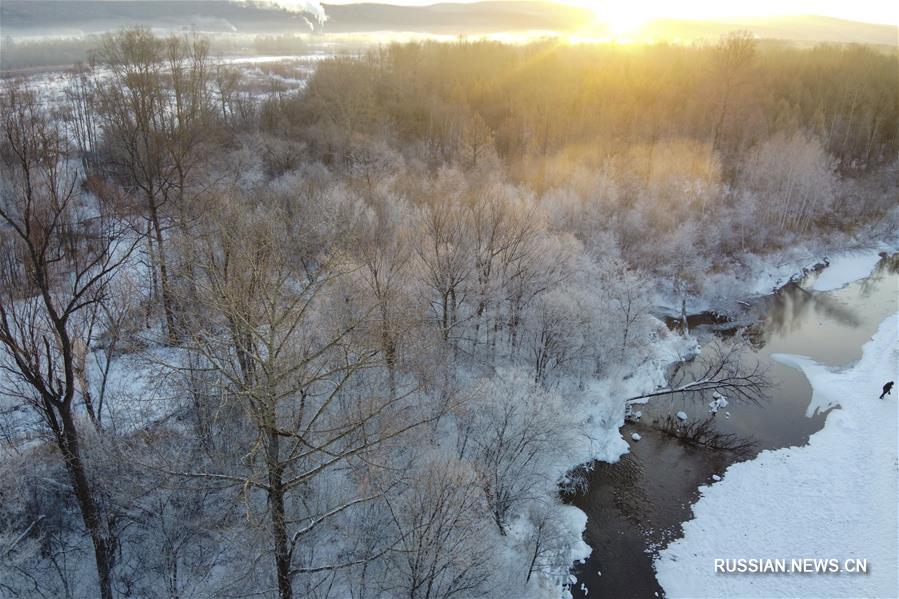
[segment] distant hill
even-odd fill
[[[589,9],[543,1],[501,1],[466,4],[443,3],[426,6],[402,6],[372,3],[340,5],[323,4],[328,19],[322,26],[311,15],[278,9],[269,4],[220,0],[1,0],[0,5],[0,33],[7,36],[72,35],[102,32],[128,25],[143,24],[159,29],[172,30],[191,28],[210,33],[306,33],[313,27],[319,32],[342,33],[381,31],[479,35],[503,32],[537,31],[574,32],[593,22],[595,16]],[[807,42],[826,41],[897,45],[897,28],[817,16],[746,18],[710,22],[670,19],[651,21],[634,36],[658,39],[714,39],[724,32],[739,28],[751,30],[760,37]],[[595,33],[601,35],[604,27],[597,23]]]
[[[722,34],[737,29],[750,30],[760,38],[786,40],[800,42],[825,42],[858,43],[897,46],[899,31],[896,26],[865,23],[829,17],[810,15],[808,16],[754,17],[735,18],[719,21],[695,21],[668,19],[652,21],[642,28],[641,34],[654,37],[670,37],[678,36],[684,39],[716,38]]]
[[[594,13],[589,9],[551,2],[529,1],[491,1],[467,4],[453,3],[442,3],[425,6],[402,6],[386,4],[366,3],[339,5],[323,5],[328,18],[323,28],[325,32],[345,33],[350,32],[392,31],[444,34],[479,34],[522,31],[545,31],[568,32],[576,30],[593,21]]]
[[[275,8],[269,5],[223,0],[1,0],[0,5],[0,32],[4,35],[75,35],[105,32],[125,26],[140,24],[162,29],[172,30],[191,28],[210,33],[226,32],[265,33],[309,32],[312,16]]]

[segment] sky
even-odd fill
[[[737,1],[711,0],[621,0],[611,2],[588,0],[571,0],[565,3],[592,8],[600,18],[624,28],[656,18],[670,17],[692,19],[715,18],[745,16],[821,15],[872,23],[899,24],[899,3],[888,0],[751,0]],[[436,3],[441,0],[367,0],[393,4],[412,5],[424,5]],[[325,3],[340,4],[354,3],[362,0],[325,0]],[[282,4],[294,1],[300,4],[303,0],[281,0]],[[469,2],[478,0],[443,0],[454,2]]]

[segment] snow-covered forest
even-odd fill
[[[27,79],[2,82],[0,229],[0,597],[252,597],[377,598],[560,597],[573,562],[589,553],[581,538],[585,516],[559,499],[560,489],[580,484],[573,469],[594,459],[615,459],[628,448],[620,433],[629,399],[667,388],[668,367],[696,353],[690,331],[670,330],[659,317],[699,308],[726,311],[765,289],[764,276],[838,249],[893,236],[899,226],[896,51],[834,44],[803,48],[757,40],[739,31],[712,44],[635,46],[476,42],[395,44],[321,61],[292,89],[268,88],[213,55],[202,36],[156,37],[147,29],[129,29],[104,37],[89,66],[67,75],[62,95],[51,97]]]

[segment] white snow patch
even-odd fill
[[[720,272],[710,273],[703,277],[702,292],[697,296],[687,297],[687,312],[693,314],[708,311],[720,310],[737,312],[750,306],[746,299],[769,294],[789,282],[802,280],[813,267],[824,262],[825,256],[829,256],[831,265],[827,270],[831,270],[846,258],[869,256],[869,260],[879,252],[894,253],[899,251],[899,234],[894,234],[873,244],[870,239],[834,236],[821,240],[813,240],[798,244],[790,244],[787,248],[762,255],[748,253],[741,256]],[[673,316],[680,316],[682,295],[667,284],[661,284],[656,302],[663,313]],[[828,275],[836,278],[836,270],[844,270],[841,266]],[[852,276],[862,277],[866,274],[855,271]]]
[[[836,290],[858,280],[865,278],[870,275],[881,258],[877,250],[870,250],[860,253],[849,253],[840,255],[833,259],[818,277],[812,286],[812,290],[822,292]]]
[[[813,404],[820,406],[839,404],[840,408],[829,414],[823,429],[811,437],[807,446],[762,452],[756,459],[732,465],[721,483],[700,488],[701,499],[692,507],[696,518],[684,524],[684,537],[669,545],[654,562],[660,584],[670,597],[807,597],[896,596],[899,568],[897,561],[897,497],[899,493],[897,402],[877,400],[882,382],[899,378],[899,313],[884,321],[871,341],[864,346],[862,359],[852,367],[839,372],[800,357],[790,358],[791,363],[802,370],[813,386]],[[714,558],[798,558],[868,559],[868,574],[714,574]]]
[[[747,260],[750,266],[750,270],[755,271],[754,282],[748,289],[750,296],[767,295],[791,281],[801,277],[802,273],[812,268],[821,261],[815,256],[806,256],[798,258],[791,257],[784,261],[776,264],[767,263],[762,259],[748,255]]]
[[[677,411],[676,416],[680,421],[684,421],[688,420],[688,415],[683,411]]]
[[[573,534],[577,534],[581,533],[581,537],[571,546],[570,559],[571,563],[579,562],[583,563],[593,550],[590,547],[582,538],[582,532],[586,529],[587,519],[586,514],[578,508],[568,505],[558,506],[558,514],[566,529]]]
[[[726,397],[722,395],[717,391],[712,394],[713,400],[709,404],[709,413],[715,414],[721,409],[725,408],[728,404]]]
[[[631,439],[632,437],[633,441],[640,441],[642,437],[637,433],[635,432],[631,434]]]

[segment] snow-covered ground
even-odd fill
[[[826,269],[818,276],[812,286],[812,290],[821,292],[835,290],[845,286],[852,282],[866,277],[871,274],[880,259],[879,253],[875,250],[867,250],[869,251],[846,253],[838,256],[830,262]]]
[[[811,289],[818,291],[833,291],[868,276],[880,259],[881,252],[893,253],[898,249],[896,241],[892,243],[882,243],[865,248],[856,248],[840,250],[833,253],[811,252],[801,249],[797,249],[783,256],[783,261],[762,260],[752,256],[748,261],[751,272],[749,291],[750,295],[765,295],[791,281],[799,281],[816,266],[826,262],[828,264],[815,279]]]
[[[839,238],[794,246],[763,255],[744,254],[725,271],[704,274],[701,293],[687,297],[687,313],[694,314],[709,311],[727,312],[739,309],[739,303],[770,294],[791,281],[802,281],[818,265],[830,263],[814,281],[814,291],[827,291],[837,289],[869,275],[883,252],[890,254],[899,251],[899,233],[874,242],[852,238]],[[655,305],[661,313],[680,316],[682,294],[673,290],[669,282],[659,284]]]
[[[884,321],[871,341],[864,346],[861,361],[846,370],[832,370],[801,356],[779,355],[777,360],[802,370],[813,386],[813,407],[840,406],[828,415],[824,429],[813,435],[807,446],[762,452],[756,459],[731,466],[720,483],[700,488],[701,498],[694,506],[695,518],[684,524],[684,537],[668,546],[656,560],[657,578],[669,597],[896,597],[899,592],[897,554],[899,476],[896,393],[882,401],[878,399],[883,382],[899,379],[899,313]],[[841,563],[850,558],[867,559],[868,574],[757,573],[753,574],[715,573],[714,559],[770,559],[835,558]]]
[[[243,76],[243,83],[254,88],[254,95],[259,99],[271,93],[267,85],[280,82],[287,90],[295,91],[304,87],[319,63],[338,55],[332,52],[314,51],[313,53],[275,56],[259,56],[249,55],[243,56],[213,57],[209,60],[211,65],[222,64],[233,66],[240,70]],[[63,106],[67,101],[66,94],[78,76],[74,69],[66,69],[43,71],[32,74],[25,79],[25,85],[38,91],[43,102],[54,108]],[[294,77],[284,76],[264,68],[274,64],[281,64],[296,76]],[[94,76],[100,81],[106,80],[112,75],[106,67],[95,67]]]
[[[866,247],[853,247],[826,253],[799,248],[784,255],[782,260],[775,261],[750,258],[750,267],[753,272],[750,289],[751,295],[762,295],[767,294],[793,280],[801,280],[805,273],[826,260],[828,264],[816,279],[812,287],[816,291],[829,291],[838,289],[854,281],[867,277],[873,270],[879,260],[882,252],[892,253],[899,250],[899,239],[885,241]]]

